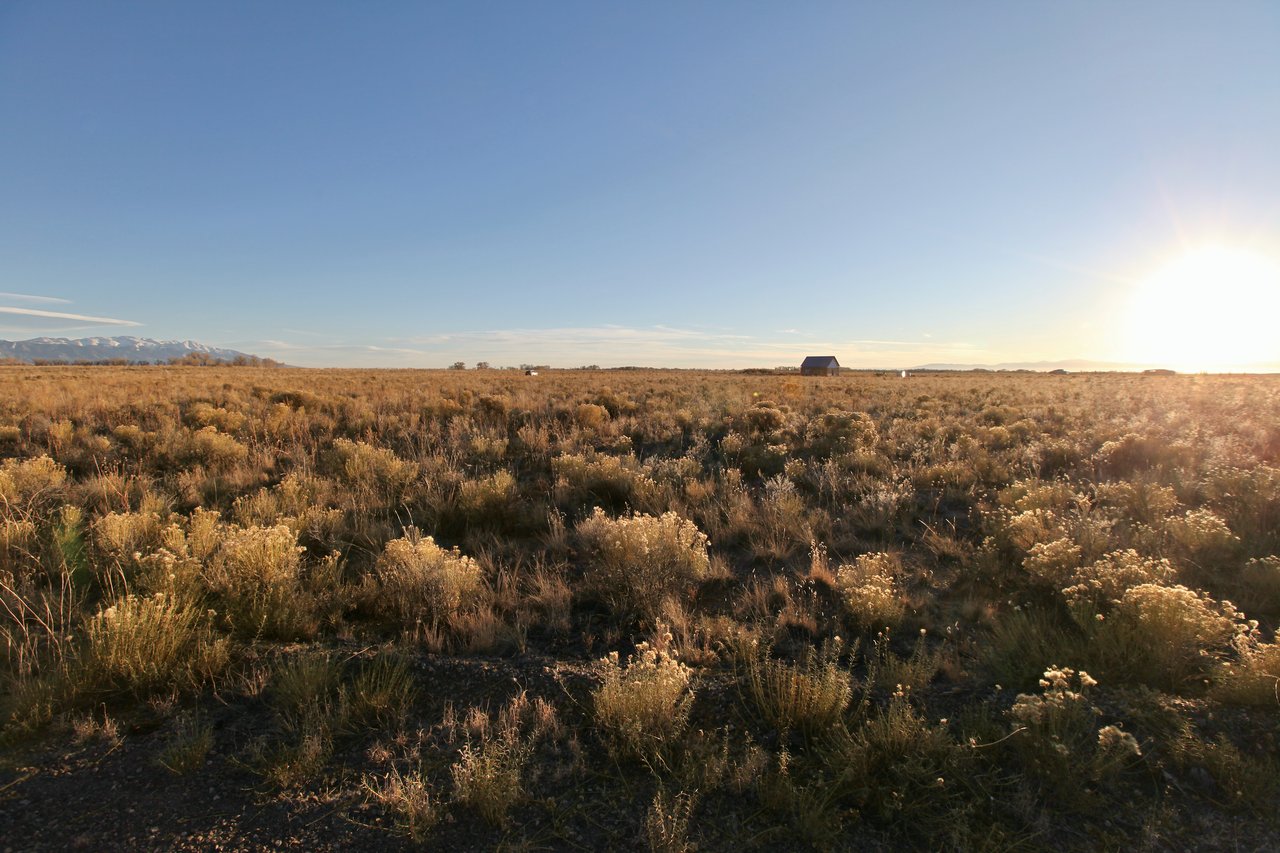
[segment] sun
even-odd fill
[[[1280,262],[1255,250],[1212,244],[1182,254],[1140,281],[1134,291],[1127,332],[1127,357],[1135,363],[1150,364],[1185,371],[1223,371],[1271,368],[1280,363]]]

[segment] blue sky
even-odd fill
[[[457,361],[740,367],[791,363],[814,351],[856,366],[1119,357],[1130,334],[1139,282],[1180,252],[1209,241],[1280,256],[1280,3],[477,2],[473,3],[41,2],[0,5],[0,338],[121,334],[198,340],[313,366],[441,366]]]

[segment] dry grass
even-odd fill
[[[909,380],[859,373],[820,381],[788,375],[640,371],[543,373],[533,381],[514,371],[365,371],[0,367],[0,742],[89,730],[89,721],[181,713],[166,729],[165,766],[196,773],[214,748],[202,708],[214,701],[256,717],[230,757],[285,790],[365,779],[365,794],[417,841],[478,817],[518,847],[512,808],[545,815],[553,835],[578,817],[547,791],[609,790],[654,849],[687,849],[732,824],[764,844],[791,840],[754,824],[761,809],[818,846],[873,846],[898,832],[923,847],[1010,846],[1064,827],[1100,846],[1160,846],[1147,829],[1104,824],[1117,802],[1142,810],[1233,810],[1264,816],[1276,801],[1261,776],[1275,766],[1276,642],[1280,589],[1280,386],[1274,378],[934,374]],[[517,691],[556,683],[554,699],[469,712],[470,726],[438,721],[444,694],[509,664]],[[413,757],[374,772],[349,766],[374,737]],[[705,758],[697,772],[679,757],[685,748]],[[840,636],[864,640],[865,655],[843,647]],[[708,805],[724,789],[738,800]]]

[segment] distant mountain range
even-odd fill
[[[125,336],[74,339],[43,337],[20,341],[0,341],[0,358],[16,359],[28,363],[39,361],[86,362],[121,360],[136,363],[166,362],[193,355],[203,356],[218,361],[234,361],[238,359],[252,359],[256,357],[235,350],[213,347],[193,341],[158,340]]]

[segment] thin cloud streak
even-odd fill
[[[95,325],[111,325],[131,327],[135,327],[143,324],[133,321],[61,312],[56,312],[37,309],[8,306],[0,306],[0,313],[48,319],[68,320]]]
[[[0,292],[0,298],[6,298],[48,303],[65,304],[71,304],[71,300],[63,298],[10,292]]]

